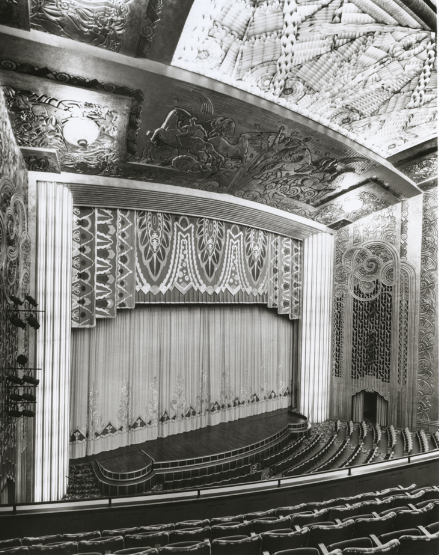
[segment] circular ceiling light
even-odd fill
[[[97,139],[100,132],[100,128],[98,124],[92,120],[87,118],[70,118],[65,124],[63,128],[63,134],[66,141],[72,145],[84,148],[94,143]]]

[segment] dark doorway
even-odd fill
[[[368,392],[364,391],[364,420],[367,421],[367,420],[376,423],[377,407],[377,392]]]

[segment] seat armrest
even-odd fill
[[[379,518],[380,517],[378,513],[376,512],[372,512],[371,514],[376,518]]]
[[[422,533],[428,537],[432,535],[424,526],[417,526],[417,527]]]
[[[379,539],[378,539],[376,535],[372,534],[370,534],[370,537],[374,543],[376,547],[378,547],[382,545],[382,544]]]
[[[267,551],[263,551],[262,554],[263,555],[269,555],[271,554]]]
[[[300,526],[299,526],[296,524],[294,525],[295,531],[299,531],[301,530]]]
[[[327,555],[329,552],[325,545],[326,544],[320,543],[319,542],[318,547],[319,549],[322,554],[323,555]]]
[[[413,504],[409,503],[407,506],[411,509],[414,510],[418,510]]]
[[[250,537],[255,537],[256,535],[256,533],[252,532],[250,533]]]
[[[342,524],[342,520],[341,520],[337,518],[336,517],[335,521],[337,525]]]

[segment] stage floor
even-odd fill
[[[78,459],[71,460],[72,465],[97,460],[109,470],[116,472],[123,472],[132,471],[145,466],[145,458],[142,451],[157,462],[206,456],[233,450],[242,447],[256,443],[276,433],[290,423],[299,423],[304,420],[288,411],[288,409],[280,409],[276,411],[203,428],[121,448]]]

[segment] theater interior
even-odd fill
[[[0,0],[0,555],[157,555],[190,552],[199,555],[356,555],[364,554],[435,555],[439,552],[439,349],[436,0]]]

